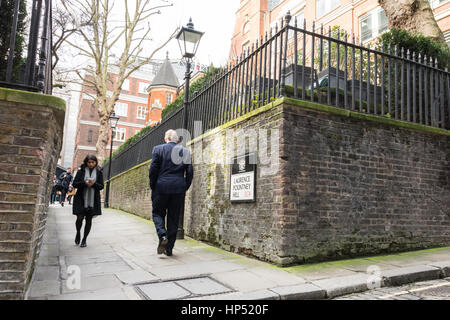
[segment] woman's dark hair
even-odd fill
[[[83,161],[83,164],[87,167],[89,159],[90,160],[92,160],[96,162],[96,166],[98,166],[98,161],[95,155],[91,154],[88,154]]]

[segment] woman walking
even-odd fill
[[[100,190],[104,188],[102,169],[98,165],[98,161],[95,155],[90,154],[87,155],[79,169],[73,182],[73,187],[77,189],[74,199],[73,206],[73,214],[77,216],[76,225],[76,230],[77,232],[75,240],[76,245],[80,244],[80,233],[83,221],[85,219],[85,225],[83,238],[80,247],[87,247],[86,241],[92,226],[92,218],[101,214]]]

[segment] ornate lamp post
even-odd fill
[[[119,122],[120,117],[116,116],[114,111],[109,117],[109,123],[112,130],[111,137],[110,155],[109,164],[108,176],[105,193],[105,199],[104,206],[105,208],[109,208],[109,196],[110,182],[112,163],[112,157],[113,141],[115,133],[115,130],[117,126],[118,120]]]
[[[178,42],[182,56],[185,58],[186,62],[185,85],[185,89],[184,94],[185,94],[183,114],[183,129],[187,131],[188,116],[187,109],[189,105],[189,91],[191,72],[191,66],[192,60],[196,53],[199,45],[200,40],[204,33],[196,30],[194,30],[194,25],[192,22],[192,18],[190,18],[189,22],[186,27],[182,27],[178,34],[176,38]],[[177,234],[177,239],[184,239],[184,207],[180,215],[179,227]],[[181,137],[185,140],[185,137]],[[185,143],[188,141],[183,141]]]

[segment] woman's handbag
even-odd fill
[[[76,194],[76,190],[78,190],[74,188],[66,194],[69,196],[74,196]]]

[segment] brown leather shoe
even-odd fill
[[[160,238],[159,244],[157,249],[157,253],[160,254],[161,254],[165,251],[166,247],[166,246],[168,243],[168,238],[165,236],[164,236]]]

